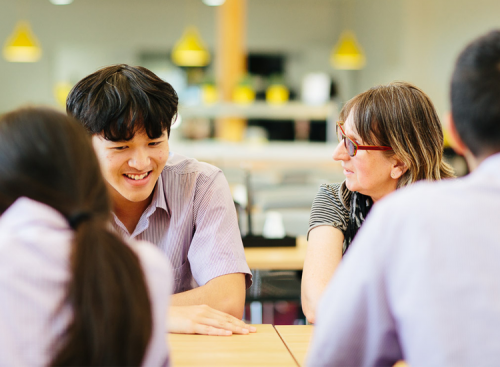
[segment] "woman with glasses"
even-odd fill
[[[420,180],[435,180],[454,177],[451,167],[443,161],[443,135],[441,125],[433,104],[427,95],[417,87],[405,82],[395,82],[387,85],[377,86],[356,96],[346,103],[342,109],[337,124],[337,134],[339,142],[333,154],[333,159],[341,163],[346,180],[338,184],[325,184],[321,186],[312,206],[308,236],[308,247],[303,271],[302,286],[302,307],[309,322],[315,322],[315,308],[323,291],[374,203],[397,189]]]
[[[165,340],[166,326],[165,317],[173,281],[170,266],[159,250],[153,245],[143,242],[126,243],[108,227],[111,204],[90,139],[85,131],[76,121],[56,111],[40,108],[26,108],[0,116],[0,366],[168,366],[169,356]]]

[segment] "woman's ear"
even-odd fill
[[[393,162],[390,175],[391,175],[391,178],[398,180],[408,169],[407,165],[398,158],[397,157],[393,157]]]
[[[450,145],[455,152],[459,155],[464,156],[466,152],[467,148],[461,139],[456,129],[454,121],[451,112],[448,112],[444,119],[444,128],[449,135],[450,139]]]

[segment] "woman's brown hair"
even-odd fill
[[[376,86],[354,97],[345,104],[340,113],[340,119],[345,122],[349,114],[353,113],[353,119],[356,130],[365,144],[373,145],[390,146],[394,150],[383,152],[388,155],[396,155],[408,168],[398,181],[398,188],[402,187],[420,180],[436,180],[454,177],[453,169],[443,160],[443,135],[441,123],[432,102],[424,92],[412,84],[404,82],[394,82],[386,85]]]
[[[74,234],[70,262],[71,275],[64,303],[72,308],[73,317],[60,340],[55,341],[51,366],[123,366],[140,365],[146,352],[152,332],[152,317],[150,301],[144,275],[138,257],[120,238],[108,229],[111,207],[104,180],[101,175],[99,165],[87,133],[77,122],[61,113],[46,108],[24,108],[0,116],[0,215],[18,198],[24,196],[53,207],[63,215],[74,229]]]

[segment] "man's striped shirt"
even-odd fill
[[[245,273],[247,288],[251,283],[251,274],[246,261],[234,205],[227,181],[221,170],[211,165],[177,154],[171,153],[167,163],[159,178],[153,193],[152,201],[141,217],[132,235],[115,215],[113,226],[125,236],[148,241],[158,246],[170,259],[174,272],[174,293],[182,292],[205,284],[210,280],[218,276],[235,273]]]

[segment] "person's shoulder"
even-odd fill
[[[320,185],[320,190],[323,190],[328,192],[337,193],[342,184],[343,183],[324,183]]]
[[[384,207],[388,210],[407,210],[413,212],[425,212],[430,214],[430,210],[435,211],[441,208],[448,208],[451,203],[458,199],[466,192],[469,185],[468,179],[464,178],[456,179],[445,179],[437,181],[419,181],[403,188],[397,190],[383,199],[375,206],[380,208]]]
[[[74,234],[67,221],[60,212],[47,205],[22,196],[14,202],[0,217],[0,267],[5,279],[5,274],[11,272],[16,275],[23,269],[18,265],[22,262],[33,268],[43,269],[53,275],[66,267],[72,241]],[[34,273],[30,273],[25,280],[32,279]]]
[[[4,248],[10,248],[10,242],[13,241],[24,243],[29,243],[37,247],[42,246],[54,241],[61,242],[67,241],[72,232],[67,221],[59,211],[43,203],[24,197],[20,197],[0,216],[0,251]],[[55,244],[52,248],[56,248]]]
[[[221,171],[220,169],[210,164],[203,162],[198,161],[198,160],[181,155],[177,153],[171,152],[168,160],[162,173],[165,174],[174,174],[179,175],[196,174],[207,177],[212,176],[216,173]]]
[[[450,189],[453,185],[454,178],[450,182],[440,181],[419,181],[395,191],[375,202],[354,240],[353,245],[355,252],[359,252],[361,247],[363,254],[358,256],[372,256],[375,262],[385,263],[394,261],[389,259],[402,259],[413,253],[415,248],[422,248],[424,241],[422,236],[442,228],[442,219],[454,204],[449,205]],[[374,242],[378,246],[373,246]]]
[[[172,271],[171,266],[168,260],[161,250],[156,246],[146,241],[139,241],[131,239],[126,240],[130,246],[139,258],[145,273],[152,273],[170,277],[172,276]]]
[[[174,275],[172,267],[166,256],[160,251],[158,247],[146,241],[140,241],[129,239],[126,241],[138,257],[144,276],[145,281],[148,288],[151,305],[157,316],[159,311],[161,315],[159,320],[161,324],[159,327],[164,326],[164,311],[167,306],[169,298],[173,292],[174,280]]]
[[[62,214],[55,209],[45,204],[26,197],[19,197],[0,217],[0,224],[8,226],[24,226],[35,223],[40,224],[44,224],[48,226],[67,227],[69,226],[67,222],[62,215]]]
[[[318,197],[325,196],[335,201],[335,202],[340,201],[340,202],[344,208],[349,209],[350,205],[350,200],[352,193],[347,187],[345,181],[339,183],[335,183],[321,184],[319,191],[317,195]]]

